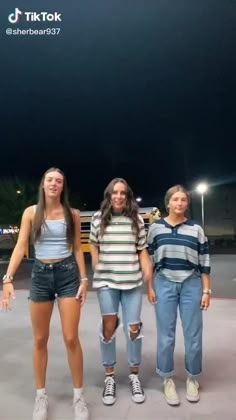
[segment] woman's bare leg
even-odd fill
[[[54,302],[31,302],[30,307],[30,313],[33,331],[33,337],[34,341],[33,350],[33,361],[36,389],[40,389],[45,388],[46,377],[47,361],[48,359],[47,344],[49,336],[49,331],[50,321],[52,313]]]
[[[75,388],[83,388],[83,355],[82,350],[79,339],[78,332],[78,328],[80,317],[80,302],[76,299],[74,297],[70,298],[62,298],[58,299],[58,304],[61,320],[63,335],[67,351],[69,367],[70,367],[73,384]]]

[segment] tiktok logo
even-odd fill
[[[8,19],[9,22],[13,24],[14,24],[18,23],[20,15],[21,15],[24,13],[21,11],[17,8],[16,7],[14,12],[9,14]]]

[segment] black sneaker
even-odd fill
[[[107,376],[104,382],[105,383],[102,400],[105,405],[112,405],[115,403],[116,399],[116,386],[115,379],[113,375],[108,375],[110,376]]]
[[[143,403],[145,400],[145,396],[138,374],[131,374],[130,373],[129,378],[131,389],[132,397],[131,395],[132,400],[136,403]]]

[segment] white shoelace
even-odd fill
[[[172,397],[176,397],[176,389],[175,384],[172,378],[167,378],[166,381],[165,385],[168,389],[169,396],[170,394]]]
[[[42,395],[38,397],[37,396],[36,402],[35,411],[39,411],[43,409],[46,409],[47,411],[47,404],[48,402],[47,397],[46,395]]]
[[[130,375],[130,379],[132,390],[132,394],[143,394],[143,392],[140,381],[138,375],[134,374],[132,374]]]
[[[77,399],[74,403],[74,408],[79,410],[81,412],[87,412],[87,406],[85,401],[82,395],[81,397]]]
[[[197,381],[194,379],[192,378],[188,380],[188,384],[187,385],[190,392],[191,393],[198,394],[199,385]]]
[[[115,381],[113,377],[108,376],[105,380],[104,383],[105,381],[105,387],[104,396],[114,395],[115,383]]]

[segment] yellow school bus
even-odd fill
[[[86,253],[90,252],[89,237],[90,231],[90,227],[91,219],[95,211],[81,211],[80,213],[81,225],[81,247],[84,253]],[[144,221],[146,232],[148,229],[149,225],[159,218],[161,217],[160,210],[156,207],[148,207],[144,208],[140,208],[139,212],[142,217]]]

